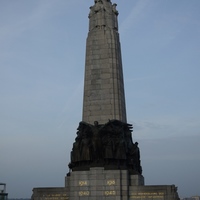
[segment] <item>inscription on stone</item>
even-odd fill
[[[88,191],[79,191],[79,196],[89,196],[90,194],[90,192]],[[88,184],[88,182],[86,181],[79,181],[79,186],[83,187],[81,186],[87,186]]]
[[[88,191],[79,191],[79,196],[89,196],[90,194],[90,192]]]
[[[44,200],[67,200],[70,198],[66,196],[68,195],[64,194],[49,194],[47,195],[42,196],[44,197]]]
[[[79,186],[87,186],[88,185],[87,181],[79,181]]]
[[[115,196],[116,195],[116,191],[105,191],[105,195],[108,196]]]
[[[156,199],[162,199],[164,200],[164,193],[162,192],[137,192],[139,193],[132,192],[131,195],[131,199],[153,199],[151,198]]]
[[[106,191],[104,192],[105,196],[115,196],[116,195],[116,191],[112,190],[110,191]],[[107,180],[107,185],[111,186],[116,184],[116,181],[113,179],[109,179],[111,180]]]
[[[115,180],[107,180],[107,185],[112,186],[110,185],[115,185],[116,184]]]
[[[79,191],[79,196],[89,196],[90,194],[90,192],[88,191]],[[79,186],[83,187],[81,186],[87,186],[88,184],[88,182],[86,181],[79,181]]]

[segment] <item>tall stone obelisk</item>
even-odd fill
[[[76,134],[71,153],[71,160],[69,164],[70,171],[65,178],[65,187],[39,188],[33,188],[32,200],[130,200],[128,199],[136,200],[140,199],[145,200],[179,200],[177,189],[174,185],[169,185],[145,186],[140,159],[140,153],[138,143],[132,141],[132,125],[126,123],[126,113],[122,66],[121,53],[118,30],[117,20],[118,12],[116,9],[116,4],[112,4],[110,0],[95,0],[95,4],[90,9],[89,19],[90,19],[89,31],[87,40],[84,93],[83,112],[83,119],[79,124]]]
[[[89,22],[89,31],[87,40],[86,51],[85,74],[84,89],[83,112],[83,116],[82,120],[88,123],[93,124],[94,121],[97,121],[101,124],[103,124],[110,120],[116,119],[126,123],[126,113],[125,100],[124,87],[122,65],[121,50],[119,38],[118,27],[118,22],[117,20],[118,12],[116,9],[117,4],[113,4],[108,0],[95,0],[95,5],[90,7]]]

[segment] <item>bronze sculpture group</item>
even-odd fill
[[[79,170],[89,170],[90,167],[98,167],[100,166],[106,169],[127,169],[133,174],[142,174],[142,169],[140,163],[140,154],[137,142],[133,144],[132,137],[132,125],[122,122],[118,120],[111,120],[104,124],[100,126],[96,120],[93,125],[89,124],[85,122],[80,122],[79,125],[76,138],[71,152],[71,161],[69,165],[69,168],[74,171]]]

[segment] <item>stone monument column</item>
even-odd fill
[[[72,148],[71,154],[71,162],[68,164],[69,170],[65,178],[65,187],[39,188],[33,188],[32,200],[130,200],[179,200],[176,185],[155,185],[145,186],[142,171],[139,148],[137,142],[134,143],[132,139],[132,124],[127,124],[122,66],[121,52],[118,29],[118,22],[117,20],[118,12],[116,8],[117,4],[112,4],[110,0],[95,0],[94,5],[90,7],[89,20],[89,30],[86,49],[85,75],[84,90],[83,113],[83,118],[77,129],[75,141]]]
[[[107,122],[114,119],[119,120],[126,123],[126,111],[122,65],[121,50],[118,29],[118,22],[117,20],[118,12],[116,9],[117,4],[113,4],[108,0],[95,0],[95,4],[90,7],[89,20],[89,31],[87,39],[86,50],[85,72],[84,87],[83,114],[82,121],[92,124],[94,121],[98,121],[100,125]]]

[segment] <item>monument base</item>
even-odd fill
[[[94,167],[87,171],[74,171],[68,174],[65,179],[65,187],[61,188],[34,188],[33,191],[32,199],[37,200],[100,200],[156,200],[179,200],[177,189],[174,185],[172,185],[144,186],[144,177],[141,175],[131,175],[128,170],[106,170],[102,167]]]

